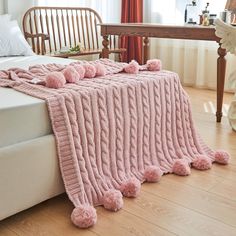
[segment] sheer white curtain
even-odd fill
[[[103,22],[120,22],[121,12],[121,0],[34,0],[36,5],[45,6],[63,6],[84,7],[89,7],[97,11],[102,18]]]
[[[217,67],[216,65],[218,44],[215,42],[184,40],[151,39],[151,57],[154,58],[159,57],[163,62],[164,68],[178,73],[181,79],[183,84],[214,89],[216,88],[216,79]],[[175,0],[145,0],[144,15],[145,22],[149,22],[167,24],[184,24],[184,12],[186,3],[191,3],[191,1]],[[205,8],[206,2],[210,3],[209,9],[211,14],[218,13],[224,9],[225,3],[227,1],[203,0],[197,0],[197,4],[199,8],[199,13]],[[236,57],[231,55],[227,55],[226,89],[228,89],[227,79],[230,75],[235,67],[236,63]]]
[[[4,6],[4,11],[11,14],[13,18],[18,20],[19,24],[21,25],[22,20],[23,16],[27,9],[34,6],[66,6],[85,7],[89,7],[95,9],[99,14],[102,18],[103,22],[120,22],[121,12],[121,0],[2,0],[3,3],[0,5]]]

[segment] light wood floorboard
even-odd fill
[[[165,175],[159,184],[144,184],[139,197],[135,199],[125,199],[124,209],[116,213],[106,211],[103,207],[97,207],[98,219],[98,223],[93,227],[87,230],[82,230],[73,226],[70,220],[70,216],[73,206],[67,198],[65,194],[44,202],[23,212],[19,213],[0,222],[0,235],[8,236],[61,235],[100,236],[127,236],[131,235],[142,236],[157,236],[172,235],[201,236],[205,235],[224,236],[236,236],[236,132],[233,132],[229,125],[226,116],[220,125],[215,122],[215,91],[202,90],[191,88],[185,88],[190,97],[191,101],[194,120],[197,128],[200,134],[207,144],[214,149],[225,149],[229,151],[232,157],[230,165],[224,166],[214,164],[211,170],[202,172],[193,169],[190,177],[181,177],[173,175]],[[224,108],[229,104],[232,98],[232,94],[225,94]]]

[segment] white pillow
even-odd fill
[[[10,22],[0,23],[0,56],[19,56],[17,55],[27,56],[34,55],[34,54],[31,48],[25,39],[18,25],[17,21],[8,21]]]

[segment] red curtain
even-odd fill
[[[122,23],[142,23],[143,21],[143,0],[122,0],[121,22]],[[122,60],[128,62],[130,62],[133,58],[141,64],[142,64],[142,45],[143,45],[141,37],[130,37],[124,36],[122,37],[121,38],[121,47],[127,49],[127,51],[123,56]]]

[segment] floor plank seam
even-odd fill
[[[201,215],[212,219],[218,222],[223,224],[223,225],[232,227],[236,229],[236,226],[226,223],[221,220],[208,215],[200,211],[198,211],[194,209],[187,207],[182,204],[169,199],[163,197],[157,194],[155,194],[151,192],[149,192],[145,190],[143,190],[143,191],[152,195],[155,196],[159,197],[174,204],[175,205],[179,206],[183,208],[194,212]]]
[[[121,209],[132,215],[134,215],[134,216],[147,222],[150,224],[151,224],[165,231],[174,235],[179,235],[177,234],[176,233],[169,230],[159,225],[155,224],[154,223],[150,221],[145,218],[141,217],[140,216],[135,214],[131,211],[130,212],[127,208],[125,209],[126,208]]]

